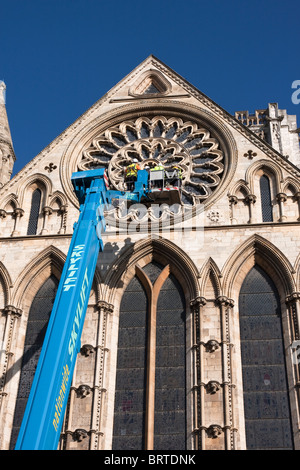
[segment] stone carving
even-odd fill
[[[91,387],[83,384],[84,385],[80,385],[76,390],[77,397],[82,398],[84,398],[91,394]]]
[[[248,150],[244,155],[244,157],[249,158],[247,159],[251,160],[258,155],[256,154],[258,153],[251,151],[253,150]]]
[[[214,394],[218,391],[220,390],[221,386],[219,382],[217,381],[211,381],[207,383],[205,387],[208,393],[210,394]]]
[[[212,424],[207,428],[207,432],[208,436],[214,439],[219,437],[221,435],[222,431],[222,427],[220,425]]]
[[[58,167],[55,165],[51,162],[52,163],[48,163],[50,164],[44,167],[46,168],[43,168],[49,172],[47,173],[50,173],[56,169]]]
[[[86,344],[82,346],[80,351],[84,356],[88,357],[95,352],[95,348],[91,345],[90,344]]]
[[[207,217],[213,222],[217,222],[219,221],[221,216],[219,212],[220,211],[212,210],[207,213]]]
[[[76,429],[73,434],[74,441],[75,440],[79,442],[80,442],[84,441],[82,440],[88,437],[88,432],[84,429]]]
[[[205,345],[206,351],[212,353],[214,352],[220,348],[220,344],[215,340],[209,340]]]

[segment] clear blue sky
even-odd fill
[[[289,114],[297,114],[300,127],[300,106],[292,103],[292,82],[300,79],[299,53],[300,35],[300,0],[227,0],[150,0],[0,0],[0,77],[7,85],[6,102],[17,161],[14,173],[18,171],[86,110],[149,55],[153,54],[233,115],[234,111],[247,109],[252,112],[266,107],[269,102],[278,102],[281,109],[287,109]]]

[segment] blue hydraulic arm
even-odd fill
[[[146,174],[141,171],[132,193],[113,191],[108,190],[105,181],[105,173],[103,169],[81,172],[72,174],[72,182],[80,204],[80,216],[76,224],[53,307],[39,360],[31,389],[15,449],[20,450],[53,450],[57,449],[77,355],[80,349],[80,340],[89,297],[99,252],[103,250],[103,243],[101,235],[105,230],[104,210],[114,197],[140,201],[143,196],[147,196],[146,192],[147,178]]]

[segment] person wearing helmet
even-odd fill
[[[150,171],[151,171],[152,175],[150,179],[151,179],[152,187],[156,189],[163,189],[164,183],[164,177],[165,169],[164,165],[160,162],[161,163],[157,163],[154,167],[152,167]]]
[[[176,165],[172,166],[172,168],[174,172],[174,175],[176,175],[173,182],[173,186],[179,188],[181,187],[182,179],[182,171],[180,167]]]
[[[130,164],[126,167],[125,174],[125,180],[127,187],[128,190],[132,191],[134,188],[134,184],[137,179],[137,171],[141,169],[137,159],[135,157]]]

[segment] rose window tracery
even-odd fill
[[[175,164],[181,168],[182,174],[181,199],[183,206],[187,209],[206,201],[220,183],[224,170],[224,154],[217,138],[207,129],[194,122],[176,117],[155,116],[151,118],[147,117],[140,117],[134,120],[125,121],[104,131],[99,137],[94,138],[92,144],[84,151],[77,170],[88,170],[102,167],[107,168],[110,182],[113,188],[122,191],[127,189],[124,180],[125,168],[135,157],[138,161],[142,170],[148,165],[158,164],[162,163],[166,169],[170,168]]]

